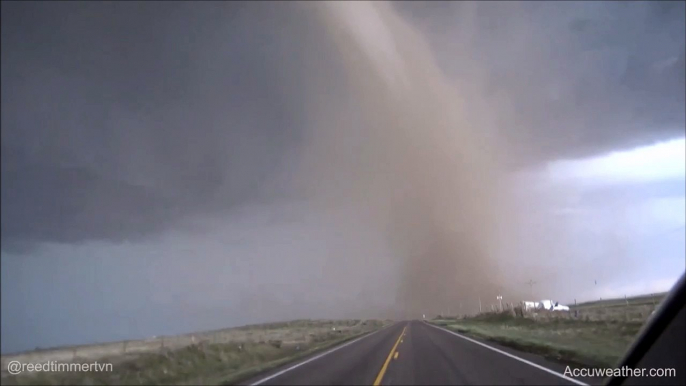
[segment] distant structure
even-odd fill
[[[538,283],[535,280],[534,282],[532,279],[527,282],[528,283],[524,283],[530,286],[530,292],[532,299],[533,297],[533,285]]]

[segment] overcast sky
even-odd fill
[[[683,2],[481,2],[405,2],[382,4],[115,2],[2,2],[2,241],[1,262],[2,352],[134,338],[296,318],[410,317],[428,307],[428,313],[460,304],[475,308],[474,297],[503,293],[515,301],[529,296],[528,279],[538,280],[533,296],[569,301],[667,290],[684,271],[685,155],[685,11]]]

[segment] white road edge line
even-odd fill
[[[561,378],[578,385],[585,386],[589,386],[589,385],[573,378],[571,378],[552,370],[522,358],[516,356],[496,348],[490,346],[478,341],[454,332],[432,324],[427,322],[425,322],[427,325],[454,335],[458,337],[479,345],[501,354],[529,365],[536,368]]]
[[[315,356],[304,361],[287,368],[276,373],[261,379],[255,382],[250,384],[250,386],[256,386],[275,378],[283,374],[327,355],[352,344],[363,339],[373,335],[381,331],[390,326],[397,324],[397,322],[383,327],[377,330],[335,347]]]

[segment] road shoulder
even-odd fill
[[[451,330],[444,327],[436,325],[428,321],[423,321],[426,325],[437,330],[441,331],[446,335],[452,336],[456,339],[467,338],[463,339],[470,344],[480,344],[484,346],[489,347],[495,352],[499,351],[521,359],[526,362],[530,362],[537,366],[542,367],[560,375],[564,375],[567,368],[574,369],[580,368],[579,364],[561,363],[537,354],[521,351],[511,347],[480,337]],[[570,377],[583,383],[591,385],[603,385],[604,379],[595,377]],[[498,353],[498,355],[506,355]]]

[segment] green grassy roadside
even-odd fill
[[[566,364],[590,367],[612,367],[618,363],[643,326],[643,322],[607,321],[588,321],[568,319],[560,319],[537,321],[525,318],[516,318],[508,314],[487,314],[471,318],[430,321],[432,323],[469,336],[480,338],[522,351],[537,354],[549,359]]]
[[[98,363],[114,363],[112,372],[39,372],[14,376],[3,376],[2,385],[89,385],[93,384],[104,385],[216,384],[233,384],[252,377],[264,371],[299,359],[377,330],[387,324],[380,321],[369,321],[365,325],[341,331],[330,331],[314,333],[307,342],[267,341],[240,342],[192,345],[180,349],[144,354],[125,360],[114,358],[100,358]]]
[[[632,306],[647,305],[656,305],[662,302],[666,297],[668,293],[664,292],[665,293],[660,293],[645,295],[635,296],[627,298],[616,298],[584,302],[577,305],[570,305],[570,309],[574,310],[575,309],[581,310],[591,308],[601,308],[624,307],[628,305]]]

